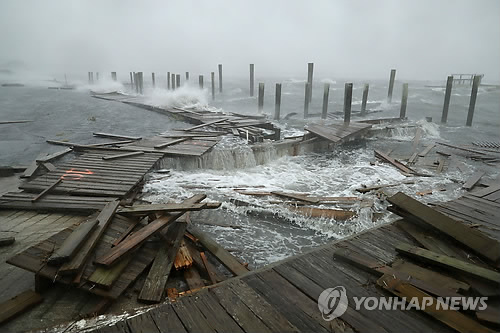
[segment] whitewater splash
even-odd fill
[[[170,108],[174,107],[185,108],[195,108],[201,110],[214,109],[209,107],[208,102],[208,91],[205,89],[202,90],[197,87],[194,87],[186,84],[174,90],[152,89],[146,92],[147,103],[159,107],[166,107]]]
[[[95,81],[94,84],[80,84],[82,83],[76,85],[76,89],[79,91],[86,91],[90,90],[96,93],[102,94],[116,92],[123,93],[125,90],[123,84],[118,81],[114,81],[109,78],[100,78],[99,81]]]

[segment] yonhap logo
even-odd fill
[[[346,290],[343,286],[335,286],[337,287],[325,289],[320,295],[318,299],[318,306],[324,320],[326,321],[330,321],[344,314],[347,309],[348,305],[348,300]]]

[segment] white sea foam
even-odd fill
[[[319,82],[323,83],[327,83],[333,85],[337,83],[338,82],[334,80],[329,78],[324,78]]]
[[[147,96],[147,102],[158,107],[175,107],[186,108],[211,109],[208,104],[208,93],[207,89],[201,90],[199,88],[188,85],[183,85],[175,90],[153,89]]]

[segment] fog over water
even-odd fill
[[[443,79],[450,73],[484,73],[486,82],[500,81],[500,1],[496,0],[405,0],[362,0],[310,1],[288,0],[266,1],[262,0],[244,1],[219,0],[205,1],[20,1],[2,0],[0,4],[0,69],[9,68],[26,73],[61,77],[63,73],[85,75],[88,71],[109,72],[143,71],[208,73],[215,70],[217,63],[223,63],[225,76],[247,76],[249,63],[255,63],[257,75],[282,76],[305,75],[307,62],[315,62],[315,76],[355,79],[385,78],[390,68],[397,68],[399,79]]]

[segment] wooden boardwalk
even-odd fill
[[[422,247],[446,254],[454,253],[455,257],[466,263],[488,267],[478,256],[458,244],[437,236],[434,232],[414,225],[409,230],[407,221],[403,219],[395,223],[369,230],[348,239],[332,243],[304,254],[299,255],[179,298],[173,302],[153,308],[149,311],[111,325],[97,328],[95,332],[281,332],[427,332],[431,331],[450,332],[454,330],[423,311],[377,310],[356,309],[352,297],[374,296],[378,297],[389,296],[390,287],[381,288],[379,278],[384,272],[397,270],[398,279],[402,273],[410,282],[431,288],[436,294],[459,295],[455,291],[468,290],[464,295],[500,296],[500,289],[481,281],[444,270],[433,270],[401,255],[396,250],[397,244],[402,243]],[[448,207],[446,212],[464,222],[495,231],[487,233],[495,241],[499,241],[500,219],[500,209],[496,199],[500,193],[498,187],[491,187],[459,199],[438,205],[443,208]],[[347,291],[349,306],[342,316],[331,321],[324,321],[318,308],[317,299],[323,290],[343,285]],[[466,326],[473,331],[493,332],[479,321],[470,321],[469,317],[459,313],[451,323],[460,331],[466,331]],[[355,255],[347,261],[337,254],[347,252]],[[487,314],[479,311],[475,314],[479,318],[488,318]],[[439,319],[446,322],[446,313]],[[470,202],[476,202],[472,208]]]

